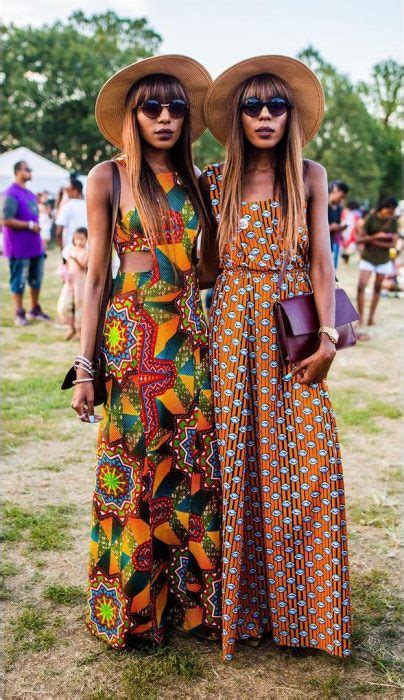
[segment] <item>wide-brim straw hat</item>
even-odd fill
[[[136,82],[145,77],[155,74],[163,74],[174,77],[181,82],[186,91],[189,102],[190,110],[192,140],[196,140],[206,129],[203,107],[207,91],[211,85],[212,79],[207,70],[199,63],[193,59],[182,55],[161,55],[140,60],[120,70],[107,80],[101,89],[98,95],[95,108],[95,116],[99,129],[108,141],[118,148],[122,148],[122,128],[124,119],[126,99],[129,91]]]
[[[207,94],[204,109],[206,124],[214,136],[220,143],[226,144],[230,122],[230,116],[228,110],[231,103],[231,96],[238,86],[247,79],[259,74],[270,73],[284,80],[292,90],[294,98],[293,103],[298,112],[303,133],[303,146],[311,141],[320,127],[324,113],[324,95],[322,87],[317,77],[305,64],[298,60],[287,56],[279,55],[265,55],[246,59],[234,65],[225,71],[214,81]]]

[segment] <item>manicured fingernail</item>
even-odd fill
[[[89,417],[89,421],[92,425],[95,421],[95,419],[94,415],[90,415]]]
[[[284,374],[283,379],[284,381],[288,381],[292,378],[292,374],[290,373],[289,373],[285,375]]]

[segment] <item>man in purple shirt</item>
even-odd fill
[[[14,165],[15,181],[4,193],[4,202],[2,226],[4,235],[4,255],[9,258],[10,280],[10,285],[15,307],[15,325],[24,326],[28,324],[28,320],[50,320],[49,316],[42,311],[39,302],[39,296],[43,277],[45,256],[42,239],[40,235],[39,216],[36,196],[26,187],[26,183],[32,178],[32,172],[28,165],[25,161],[19,161]],[[31,299],[31,309],[26,315],[23,306],[23,297],[26,281],[30,287]]]

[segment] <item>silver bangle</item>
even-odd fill
[[[94,381],[92,377],[88,377],[90,378],[85,378],[73,380],[73,385],[80,384],[78,383],[90,382]]]

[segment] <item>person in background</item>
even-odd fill
[[[15,181],[4,191],[3,216],[2,224],[4,236],[4,255],[9,258],[10,280],[10,286],[15,308],[15,325],[20,326],[26,326],[29,320],[40,320],[47,321],[51,318],[42,311],[39,301],[40,292],[43,278],[45,257],[44,248],[40,233],[38,205],[35,194],[27,188],[27,184],[32,178],[32,170],[25,161],[18,161],[14,166]],[[26,281],[30,287],[31,303],[31,310],[26,314],[22,304]]]
[[[68,200],[59,210],[56,221],[56,240],[61,250],[72,243],[73,235],[78,228],[87,228],[86,204],[83,195],[83,184],[77,179],[71,179],[69,185],[66,189],[68,196]]]
[[[375,314],[378,304],[383,281],[386,276],[394,273],[394,266],[392,260],[396,246],[398,237],[397,233],[398,229],[397,219],[395,214],[398,202],[394,196],[381,199],[374,213],[370,213],[366,218],[357,238],[357,242],[363,246],[359,268],[359,277],[357,291],[357,304],[361,326],[364,322],[365,290],[371,275],[375,274],[374,284],[367,325],[371,326],[375,324]],[[358,333],[358,337],[363,340],[367,339],[366,334]]]
[[[64,282],[59,299],[57,308],[59,316],[64,319],[69,327],[65,339],[80,339],[82,310],[85,281],[86,277],[88,262],[87,229],[81,226],[74,232],[73,236],[72,243],[63,249],[63,257],[67,264],[63,266],[63,274]]]
[[[339,256],[342,239],[342,235],[347,225],[341,223],[341,219],[343,208],[343,202],[349,190],[348,184],[340,180],[334,180],[329,187],[328,210],[328,219],[330,231],[331,245],[333,256],[334,268],[337,269],[339,260]]]
[[[356,238],[358,230],[358,222],[361,218],[361,214],[358,201],[350,201],[342,212],[341,223],[347,226],[342,233],[342,244],[341,242],[342,249],[341,256],[345,263],[348,264],[350,256],[356,251]]]
[[[63,207],[67,200],[67,195],[65,189],[65,187],[60,187],[60,188],[54,202],[54,208],[56,219],[58,219],[61,213]]]
[[[38,193],[37,198],[39,214],[39,222],[41,233],[41,237],[44,245],[44,249],[46,250],[51,240],[51,233],[53,221],[52,209],[48,202],[49,194],[46,190],[45,192]]]

